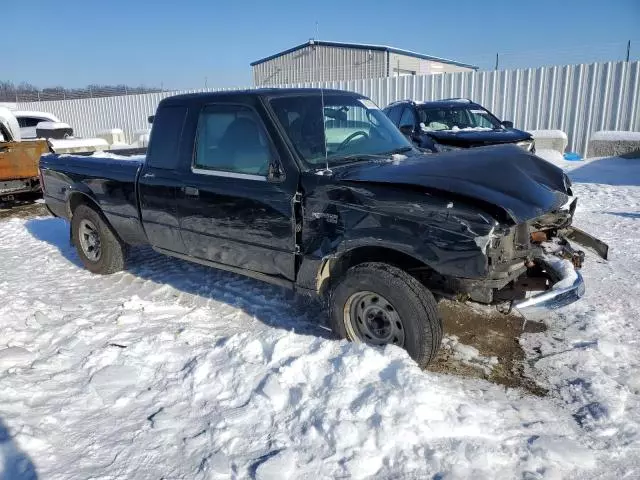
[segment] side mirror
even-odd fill
[[[274,160],[272,160],[269,164],[267,178],[268,181],[273,182],[280,182],[284,181],[285,177],[284,171],[283,171],[279,162]]]
[[[410,125],[403,125],[399,127],[400,131],[406,136],[410,137],[413,135],[414,131],[414,127]]]
[[[514,128],[514,123],[512,121],[504,120],[506,121],[502,121],[501,124],[503,126],[506,128]]]
[[[148,116],[148,123],[151,124],[153,123],[155,115],[152,115]]]

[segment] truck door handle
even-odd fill
[[[151,173],[145,173],[143,176],[143,178],[155,178],[155,174]]]
[[[183,190],[185,194],[185,196],[191,197],[195,197],[199,196],[199,192],[198,188],[187,186],[188,187],[183,187]]]

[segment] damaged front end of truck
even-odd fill
[[[382,211],[396,219],[383,230],[368,230],[369,240],[378,242],[394,228],[400,233],[384,242],[392,242],[424,263],[420,266],[406,266],[409,271],[434,293],[457,299],[495,305],[502,311],[508,312],[515,308],[524,313],[557,308],[573,303],[585,293],[585,286],[580,270],[585,260],[585,253],[577,247],[590,250],[606,260],[608,253],[608,245],[572,225],[578,199],[574,196],[568,176],[559,168],[516,147],[503,146],[472,149],[461,154],[454,153],[411,157],[400,163],[380,162],[346,167],[335,175],[342,185],[358,185],[351,190],[360,213],[362,205],[372,204],[374,211]],[[344,225],[346,236],[357,237],[358,226],[376,223],[359,214],[338,211],[337,216]]]
[[[585,293],[585,285],[580,271],[585,260],[585,251],[575,248],[574,244],[591,251],[606,260],[608,256],[608,245],[571,225],[578,198],[571,198],[560,210],[511,227],[494,229],[486,244],[488,276],[481,280],[459,280],[459,290],[465,292],[469,300],[489,304],[495,304],[506,314],[514,308],[524,314],[534,314],[551,309],[559,308],[578,300]]]

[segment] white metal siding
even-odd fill
[[[393,53],[389,53],[389,76],[397,76],[397,70],[408,72],[414,72],[415,75],[424,75],[448,73],[467,72],[475,71],[472,68],[464,67],[436,61],[417,58],[412,56]]]
[[[350,80],[361,78],[374,78],[386,76],[386,51],[358,49],[320,45],[305,47],[253,66],[253,75],[254,85],[258,87],[314,81],[327,81]]]
[[[570,150],[584,154],[591,134],[598,130],[617,130],[640,131],[640,62],[602,63],[527,69],[389,78],[375,78],[360,80],[314,83],[298,83],[279,86],[300,87],[321,86],[356,91],[368,96],[382,107],[395,100],[403,99],[430,100],[453,97],[467,97],[483,105],[504,120],[512,120],[520,129],[559,129],[568,133]],[[206,90],[184,91],[90,99],[18,103],[19,109],[48,111],[73,126],[78,135],[91,136],[104,129],[121,128],[129,135],[136,130],[148,127],[147,116],[154,113],[161,98],[176,94]]]

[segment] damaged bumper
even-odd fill
[[[570,304],[581,298],[585,292],[585,286],[583,278],[579,271],[575,270],[569,261],[565,260],[551,261],[539,260],[540,263],[550,277],[554,279],[555,283],[547,290],[533,295],[525,299],[516,302],[513,307],[522,313],[526,314],[560,308]]]
[[[573,249],[569,243],[569,239],[594,252],[604,259],[608,259],[608,245],[587,233],[575,227],[569,227],[563,231],[562,253],[542,259],[535,260],[553,282],[548,290],[533,295],[514,303],[514,308],[526,315],[534,312],[560,308],[570,304],[581,298],[585,292],[585,286],[583,278],[578,269],[583,265],[584,253]]]

